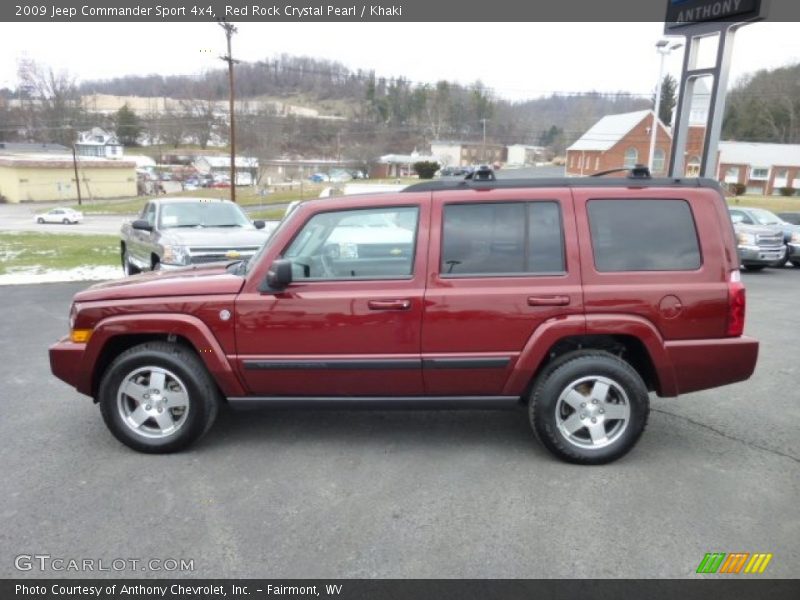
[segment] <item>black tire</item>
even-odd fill
[[[216,418],[221,400],[221,395],[202,362],[193,350],[179,344],[164,342],[147,342],[125,351],[114,360],[103,375],[98,391],[98,400],[104,421],[114,436],[120,441],[131,448],[146,453],[166,453],[178,451],[187,447],[209,430]],[[171,389],[157,400],[147,400],[147,416],[137,429],[130,423],[135,414],[125,415],[129,408],[133,413],[145,407],[132,396],[121,393],[121,386],[129,382],[147,392],[152,392],[153,376],[147,374],[149,369],[166,372],[165,381],[177,388],[173,397]],[[168,413],[176,430],[165,433],[160,426],[161,412]],[[186,408],[181,412],[179,406],[166,406],[170,397],[179,404],[178,395],[182,389]],[[145,377],[137,384],[133,377]],[[163,412],[159,405],[161,401],[164,405]]]
[[[763,270],[768,266],[766,265],[746,265],[746,269],[749,271],[758,272]]]
[[[37,219],[37,223],[40,224],[44,224],[45,222],[44,218],[40,217],[38,218]]]
[[[68,218],[64,218],[63,220],[62,218],[62,223],[66,225],[70,224],[70,222]]]
[[[800,260],[794,259],[790,261],[793,266],[799,268],[800,268]]]
[[[121,255],[122,267],[125,274],[129,276],[137,274],[141,272],[138,268],[131,264],[127,249],[125,246],[123,246]]]
[[[622,457],[634,447],[644,431],[649,413],[649,397],[647,387],[635,369],[621,358],[604,351],[588,350],[568,353],[548,364],[538,377],[531,392],[529,406],[529,418],[535,435],[548,450],[561,459],[577,464],[594,465],[609,463]],[[610,390],[599,403],[593,401],[594,385],[582,406],[590,405],[585,409],[576,407],[573,412],[570,404],[562,400],[573,388],[574,384],[586,378],[578,387],[589,386],[595,377],[601,382],[611,382]],[[588,423],[596,417],[599,424],[590,426],[596,431],[601,426],[606,442],[598,441],[596,446]],[[612,403],[615,411],[627,411],[627,418],[608,419],[598,413],[611,412]],[[580,425],[570,437],[563,429],[574,415],[575,423]]]

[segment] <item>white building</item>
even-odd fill
[[[513,144],[508,146],[507,153],[507,164],[510,166],[532,166],[544,160],[545,148],[541,146],[536,146],[520,144]]]
[[[121,159],[123,156],[123,147],[116,136],[112,133],[106,132],[103,128],[95,127],[88,131],[79,133],[78,140],[75,145],[76,154],[83,156],[90,156],[114,159]]]
[[[210,175],[215,175],[225,178],[229,178],[230,170],[230,156],[224,155],[205,155],[194,158],[193,165],[199,173]],[[234,165],[236,173],[236,180],[235,185],[252,185],[256,182],[259,163],[257,158],[244,156],[236,156]]]

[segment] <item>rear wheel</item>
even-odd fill
[[[197,355],[190,349],[175,343],[149,342],[127,350],[115,359],[104,374],[98,390],[98,400],[105,423],[118,440],[136,450],[148,453],[166,453],[181,450],[195,441],[209,429],[215,420],[221,398],[216,386]]]
[[[620,458],[632,449],[644,430],[649,412],[648,390],[641,377],[631,365],[613,354],[601,351],[579,351],[563,355],[545,368],[532,389],[529,407],[530,421],[536,436],[553,454],[566,461],[581,464],[604,464]]]
[[[70,224],[70,222],[68,218],[63,218],[62,221],[62,223],[66,225]]]
[[[37,219],[37,223],[42,224],[46,223],[45,222],[44,218],[40,217],[38,218]]]

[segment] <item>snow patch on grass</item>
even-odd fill
[[[0,285],[11,285],[77,281],[100,281],[123,278],[124,274],[119,266],[86,266],[68,269],[44,269],[38,266],[28,267],[10,268],[8,273],[0,275]]]

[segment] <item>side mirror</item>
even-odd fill
[[[292,281],[292,261],[285,259],[277,259],[272,264],[263,283],[258,290],[262,292],[276,292],[281,291],[287,287]]]
[[[153,228],[147,220],[142,219],[138,219],[133,221],[131,225],[133,229],[151,232]]]
[[[265,226],[265,221],[263,220],[254,220],[253,223],[256,229],[263,229]]]

